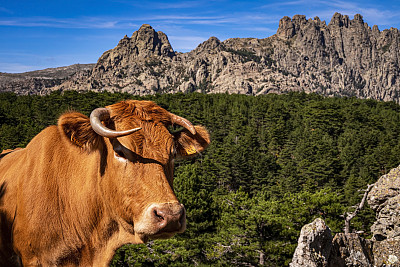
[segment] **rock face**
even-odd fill
[[[346,235],[342,233],[337,234],[334,238],[332,238],[331,231],[322,219],[317,218],[311,223],[306,225],[302,228],[298,242],[290,267],[301,267],[305,266],[312,267],[333,267],[356,266],[373,266],[372,264],[373,260],[371,246],[371,242],[360,237],[356,234],[350,234]]]
[[[328,267],[354,266],[358,266],[362,267],[373,266],[374,259],[372,255],[372,243],[370,240],[366,240],[360,237],[355,233],[346,234],[342,233],[337,233],[332,241],[332,249],[328,263]]]
[[[228,47],[214,36],[201,44],[191,52],[182,54],[174,52],[165,33],[157,32],[148,25],[143,25],[139,30],[133,33],[132,37],[125,36],[114,49],[109,50],[102,55],[88,77],[73,78],[51,90],[73,90],[84,91],[88,90],[101,91],[105,90],[110,91],[128,92],[134,94],[142,94],[169,93],[198,91],[203,93],[220,92],[254,94],[253,86],[250,81],[256,82],[257,79],[268,72],[264,63],[260,62],[261,57],[255,55],[255,52],[244,50],[237,51]],[[231,45],[236,46],[235,41]]]
[[[368,195],[368,203],[372,209],[376,212],[376,220],[371,228],[373,235],[374,245],[373,252],[375,260],[375,265],[380,266],[384,264],[392,266],[400,266],[400,187],[400,166],[393,169],[387,174],[379,178],[375,185]]]
[[[316,219],[314,222],[303,227],[299,238],[298,245],[292,260],[291,266],[325,266],[330,267],[353,266],[400,266],[400,166],[393,169],[387,174],[382,176],[375,184],[372,190],[368,193],[368,204],[376,213],[376,220],[370,230],[373,234],[373,238],[369,240],[365,240],[355,233],[347,234],[339,233],[332,239],[329,229],[321,219]]]
[[[291,91],[313,92],[328,96],[352,96],[400,102],[400,95],[397,89],[400,85],[399,32],[396,28],[380,31],[377,26],[369,27],[360,14],[351,19],[336,12],[328,25],[318,18],[310,19],[297,14],[293,18],[285,17],[280,20],[279,27],[276,34],[265,39],[247,38],[232,38],[222,42],[213,36],[189,53],[178,53],[174,51],[164,33],[155,31],[150,25],[144,25],[130,37],[125,36],[114,49],[105,52],[90,72],[76,75],[49,90],[108,91],[128,92],[134,94],[143,94],[189,92],[196,91],[206,93],[236,93],[254,95],[270,93],[285,93]]]
[[[290,267],[296,267],[307,266],[312,267],[323,266],[327,266],[330,253],[332,249],[332,239],[331,230],[326,226],[325,222],[321,219],[318,218],[311,223],[306,225],[302,228],[298,242],[298,245],[294,254]]]
[[[374,242],[373,252],[374,260],[374,266],[389,266],[396,267],[400,266],[400,239],[398,238],[392,238],[381,241]]]
[[[303,16],[294,16],[291,20],[287,17],[282,19],[277,34],[282,41],[287,42],[287,46],[283,45],[274,50],[274,54],[283,56],[275,59],[277,63],[277,67],[286,71],[290,79],[296,78],[301,87],[292,86],[293,91],[301,88],[307,92],[315,92],[327,95],[343,95],[384,100],[395,99],[398,103],[398,94],[396,89],[400,82],[398,78],[399,70],[398,46],[399,42],[399,31],[393,28],[380,32],[376,25],[372,29],[363,20],[362,15],[355,15],[353,20],[336,12],[328,25],[317,17],[313,19],[307,19]]]
[[[376,183],[368,195],[368,205],[377,213],[377,219],[371,228],[374,235],[372,238],[379,241],[392,238],[400,238],[400,166],[397,168],[393,169],[387,174],[381,177]]]

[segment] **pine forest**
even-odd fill
[[[140,245],[126,245],[119,249],[112,262],[112,266],[288,266],[296,246],[301,227],[318,217],[324,219],[333,232],[342,232],[344,224],[343,214],[352,210],[354,205],[360,202],[363,189],[400,163],[400,106],[394,103],[343,97],[325,97],[314,94],[294,93],[280,95],[272,94],[257,96],[191,93],[187,94],[167,94],[142,97],[118,93],[81,93],[66,91],[43,96],[18,96],[12,93],[0,93],[0,150],[26,146],[29,141],[44,128],[57,123],[57,119],[64,111],[77,110],[88,116],[93,109],[111,104],[124,99],[142,99],[151,100],[170,111],[208,129],[211,135],[211,146],[197,158],[175,162],[174,188],[177,197],[186,206],[188,223],[186,232],[168,240],[158,240]],[[352,222],[351,231],[362,231],[365,238],[370,237],[370,227],[376,215],[367,206]]]

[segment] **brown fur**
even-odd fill
[[[174,234],[159,234],[145,210],[155,203],[178,203],[172,188],[174,156],[181,158],[195,155],[205,149],[210,142],[208,133],[202,126],[196,126],[197,135],[193,136],[187,129],[171,135],[166,128],[170,125],[169,113],[152,102],[131,100],[121,102],[108,107],[111,111],[111,119],[103,123],[119,131],[142,126],[142,130],[121,138],[113,139],[100,137],[91,129],[88,117],[76,112],[66,113],[59,118],[58,126],[50,126],[33,138],[26,148],[7,154],[0,159],[0,266],[39,266],[104,266],[108,265],[116,249],[124,244],[145,242],[150,238],[168,237]]]

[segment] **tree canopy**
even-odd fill
[[[59,115],[68,110],[76,110],[88,115],[95,108],[105,106],[123,99],[145,99],[154,101],[171,112],[188,119],[194,124],[202,124],[210,131],[212,142],[209,148],[198,158],[176,162],[174,185],[177,196],[187,209],[188,228],[186,232],[171,239],[152,241],[144,245],[126,245],[119,250],[113,260],[112,266],[151,266],[224,265],[283,266],[289,263],[296,246],[301,227],[318,216],[324,219],[334,232],[342,231],[344,220],[341,216],[362,198],[360,190],[400,163],[400,106],[394,103],[352,98],[327,98],[313,94],[291,93],[284,95],[270,94],[256,97],[252,96],[220,94],[168,94],[142,97],[116,93],[80,93],[67,91],[63,93],[55,92],[46,96],[17,96],[11,93],[0,93],[0,149],[23,147],[40,131],[49,125],[56,123]],[[367,235],[375,214],[367,208],[351,222],[353,229],[363,230]]]

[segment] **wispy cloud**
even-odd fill
[[[250,28],[245,28],[244,30],[251,32],[265,33],[269,34],[277,32],[275,28],[259,27],[252,27]]]
[[[190,9],[199,7],[203,7],[209,3],[214,1],[176,1],[172,2],[162,1],[164,2],[158,1],[151,1],[151,3],[148,2],[150,1],[133,1],[119,0],[118,2],[131,6],[137,7],[143,9],[163,10],[172,9]]]
[[[276,23],[281,18],[277,16],[267,16],[264,14],[257,14],[246,12],[236,12],[230,14],[215,16],[184,16],[172,15],[164,16],[164,15],[145,18],[140,18],[141,20],[152,21],[164,21],[173,24],[179,24],[186,23],[184,24],[203,25],[233,25],[231,24],[244,25],[248,24],[259,23],[265,24]]]
[[[0,18],[0,26],[8,26],[31,27],[63,28],[80,29],[78,28],[87,29],[103,29],[124,28],[128,28],[133,26],[137,26],[136,20],[120,18],[106,17],[91,17],[69,18],[38,17],[19,17],[15,18]]]
[[[36,27],[59,28],[115,28],[118,22],[111,20],[104,20],[96,18],[84,18],[76,19],[62,18],[40,17],[30,17],[26,18],[0,18],[0,26],[9,26],[32,27]]]
[[[223,16],[191,16],[171,15],[160,15],[156,16],[152,16],[140,17],[135,20],[139,20],[146,21],[153,22],[151,21],[164,22],[170,24],[201,24],[214,25],[222,23],[228,23],[227,18]]]
[[[201,43],[205,41],[209,38],[209,36],[205,37],[195,36],[180,36],[172,35],[168,37],[171,44],[175,51],[186,52],[191,50],[198,46]]]
[[[182,2],[167,3],[163,2],[153,3],[154,7],[158,9],[180,9],[193,8],[198,7],[204,4],[200,1],[184,1]]]
[[[20,63],[1,63],[0,61],[0,68],[2,72],[11,73],[21,73],[37,69],[41,69],[41,68],[37,66],[18,64]]]
[[[310,2],[311,1],[303,0],[299,0],[297,1],[286,1],[288,2],[282,1],[276,2],[260,6],[261,9],[265,9],[278,8],[290,6],[295,6],[309,4]]]
[[[152,20],[208,20],[219,19],[223,17],[221,16],[191,16],[173,15],[158,15],[156,16],[151,16],[147,17],[147,19]]]
[[[183,41],[195,42],[199,43],[204,41],[208,39],[209,37],[190,36],[178,36],[172,35],[168,38],[172,40]]]
[[[19,18],[0,18],[0,26],[36,27],[59,28],[82,28],[103,29],[124,28],[128,28],[139,25],[139,21],[154,22],[152,21],[164,22],[170,24],[179,24],[183,23],[190,24],[203,24],[212,25],[235,22],[235,18],[227,18],[219,16],[183,16],[171,15],[169,16],[151,16],[131,18],[92,17],[70,18],[35,17]]]
[[[6,8],[0,6],[0,13],[12,14],[14,13],[10,10]]]

